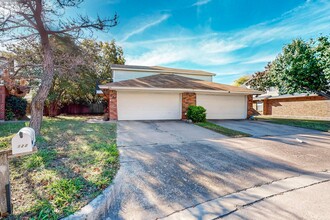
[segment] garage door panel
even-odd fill
[[[118,108],[118,120],[163,120],[180,119],[181,106],[180,94],[166,93],[142,93],[122,92],[118,92],[117,104]]]
[[[206,95],[197,94],[197,105],[203,106],[207,111],[207,119],[242,119],[246,118],[247,109],[246,105],[246,96],[236,96]]]

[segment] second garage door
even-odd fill
[[[174,93],[149,93],[117,92],[117,98],[118,120],[166,120],[181,119],[181,99],[180,94]]]
[[[197,94],[197,105],[203,106],[207,111],[207,119],[245,119],[247,114],[247,105],[246,96],[242,95],[237,95],[239,96],[233,95],[224,96],[218,95],[213,95]]]

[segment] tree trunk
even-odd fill
[[[43,47],[43,51],[44,55],[43,60],[43,73],[41,79],[41,85],[40,85],[36,95],[32,100],[31,111],[30,127],[32,127],[35,131],[37,135],[40,134],[41,125],[42,121],[45,99],[46,101],[50,88],[51,88],[54,76],[54,60],[50,44],[48,40],[48,36],[47,39],[42,43]]]

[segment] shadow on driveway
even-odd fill
[[[180,122],[119,122],[118,131],[118,139],[122,141],[120,149],[121,157],[121,167],[114,182],[116,190],[116,195],[107,217],[111,219],[152,219],[161,218],[176,212],[228,194],[281,179],[310,172],[315,170],[319,171],[330,167],[330,149],[323,146],[316,146],[309,144],[302,147],[298,144],[292,145],[275,140],[267,139],[244,138],[236,139],[225,139],[220,136],[212,139],[214,132],[205,129],[201,130],[207,138],[186,138],[186,129],[190,129],[196,137],[200,128],[193,125]],[[155,140],[161,140],[161,144],[152,143],[144,145],[140,142],[147,137],[155,137]],[[125,132],[125,138],[132,136],[127,143],[119,136]],[[288,213],[284,216],[296,217],[294,213]],[[284,210],[276,210],[280,212],[287,212]],[[163,141],[163,137],[169,138]],[[313,142],[319,142],[313,138]],[[170,144],[164,144],[167,140]],[[175,125],[179,129],[174,129]],[[136,129],[140,132],[135,133]],[[181,128],[182,132],[178,132]]]

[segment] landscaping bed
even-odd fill
[[[200,122],[195,124],[197,124],[197,125],[208,129],[219,133],[229,137],[237,138],[242,137],[248,137],[252,136],[252,135],[242,132],[235,130],[234,130],[220,126],[216,124],[209,122]]]
[[[311,129],[323,131],[328,132],[330,132],[330,121],[315,120],[301,119],[294,119],[274,118],[266,117],[264,118],[259,116],[255,118],[260,121],[264,121],[278,124],[282,124],[292,126],[298,127]]]
[[[41,132],[42,136],[37,137],[37,142],[38,152],[32,155],[19,158],[12,159],[10,164],[12,195],[12,200],[14,208],[14,214],[8,218],[15,219],[29,218],[38,219],[57,219],[71,214],[78,210],[95,198],[102,190],[109,186],[119,168],[119,153],[116,146],[116,124],[112,123],[92,124],[86,122],[87,118],[79,117],[59,117],[55,119],[49,117],[44,120]],[[16,123],[3,123],[0,127],[0,150],[10,147],[10,142],[13,135],[21,128],[28,125],[22,121]]]

